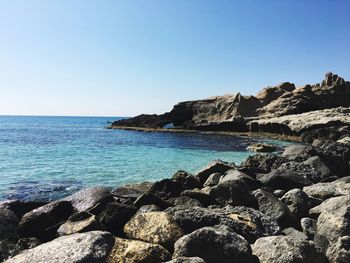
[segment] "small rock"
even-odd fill
[[[255,143],[257,144],[253,144],[248,147],[249,150],[257,152],[272,152],[276,151],[276,147],[274,145],[263,143]]]
[[[205,182],[211,174],[216,173],[224,174],[227,170],[236,168],[235,167],[235,164],[233,163],[224,162],[220,160],[217,160],[210,163],[209,164],[209,165],[195,175],[199,178],[199,179],[202,184],[206,183]]]
[[[38,238],[30,237],[32,238],[22,238],[18,240],[17,244],[24,249],[30,249],[35,247],[41,244],[40,240],[36,239]]]
[[[302,218],[301,221],[301,227],[303,231],[304,234],[307,235],[310,240],[313,240],[314,236],[316,232],[316,225],[317,221],[313,219],[309,218]]]
[[[251,251],[251,249],[247,241],[241,236],[237,234],[230,228],[226,226],[218,226],[214,227],[204,227],[184,236],[177,241],[174,246],[174,251],[173,258],[184,257],[201,257],[206,263],[247,262],[245,263],[253,262]]]
[[[286,192],[283,190],[276,190],[272,193],[278,198],[281,198]]]
[[[18,238],[18,230],[17,226],[18,222],[19,221],[17,217],[11,210],[4,208],[0,208],[0,240],[6,240],[12,242],[16,242]]]
[[[74,263],[88,263],[92,262],[97,263],[104,263],[106,260],[108,255],[114,244],[114,238],[109,232],[93,231],[91,232],[74,234],[60,237],[56,239],[38,246],[34,248],[26,250],[16,256],[5,261],[7,263],[25,263],[29,262],[42,263],[67,263],[65,262]]]
[[[149,182],[144,182],[142,183],[130,184],[119,187],[111,191],[112,195],[117,196],[115,197],[130,198],[137,198],[143,194],[145,194],[150,190],[153,185],[153,183]]]
[[[124,231],[126,235],[130,238],[141,240],[143,241],[161,245],[168,249],[172,248],[173,245],[177,239],[184,235],[183,231],[170,215],[164,212],[149,212],[145,213],[141,213],[137,214],[129,221],[128,221],[124,227]]]
[[[312,203],[308,195],[300,189],[296,188],[289,191],[284,195],[281,199],[288,207],[291,212],[299,219],[308,215],[308,210],[312,207]]]
[[[173,175],[172,180],[176,182],[180,183],[182,191],[190,189],[199,188],[203,185],[199,182],[199,178],[188,173],[180,170]]]
[[[220,179],[219,184],[229,181],[240,181],[248,185],[250,189],[254,190],[260,187],[261,186],[261,182],[257,180],[237,169],[230,169],[232,170],[228,170]]]
[[[159,197],[155,195],[151,194],[143,194],[135,200],[134,205],[135,206],[139,208],[142,206],[147,205],[155,205],[161,208],[161,209],[165,209],[170,206],[169,204]]]
[[[314,263],[326,263],[326,259],[323,255],[318,253],[314,247],[311,242],[302,240],[287,236],[272,236],[270,237],[264,237],[257,240],[252,247],[253,253],[255,255],[259,258],[260,263]]]
[[[199,201],[202,206],[207,207],[211,205],[218,205],[219,203],[211,196],[199,190],[186,190],[181,193],[181,196],[189,197],[190,198]]]
[[[165,199],[173,197],[178,197],[182,191],[182,186],[181,182],[172,180],[170,179],[164,179],[162,180],[154,183],[148,193],[159,197]]]
[[[181,197],[173,198],[169,198],[167,201],[173,206],[178,206],[193,207],[197,206],[201,207],[202,205],[198,200],[190,198],[186,196],[179,196]]]
[[[215,173],[211,174],[205,182],[204,185],[204,187],[209,186],[214,186],[218,184],[220,179],[222,176],[222,174],[218,173]]]
[[[20,219],[21,219],[23,215],[37,208],[46,204],[48,203],[44,202],[28,201],[14,200],[8,200],[4,201],[1,201],[0,204],[0,209],[3,208],[9,209],[10,210]]]
[[[171,256],[167,250],[161,246],[157,244],[153,244],[141,241],[123,239],[121,238],[115,238],[115,243],[113,248],[108,258],[107,263],[137,263],[141,262],[148,263],[153,263],[162,262],[171,258]]]
[[[157,211],[161,211],[160,207],[159,207],[155,205],[145,205],[141,206],[137,212],[138,213],[153,212]]]
[[[207,263],[204,260],[198,257],[179,257],[170,261],[164,262],[165,263]]]
[[[66,223],[62,224],[58,229],[57,231],[60,236],[73,234],[76,233],[80,233],[97,230],[103,230],[103,228],[101,224],[96,220],[96,216],[87,212],[79,212],[75,214],[74,214],[68,219]]]
[[[22,247],[17,244],[12,243],[7,240],[0,240],[0,262],[2,262],[9,258],[14,256],[20,253],[23,249]]]
[[[299,231],[294,228],[290,227],[291,228],[286,228],[283,230],[282,231],[283,234],[287,236],[293,237],[297,239],[303,240],[307,240],[308,238],[304,233]]]

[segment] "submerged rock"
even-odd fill
[[[162,262],[171,258],[170,253],[166,249],[161,246],[157,244],[153,244],[141,241],[124,239],[120,238],[115,238],[115,243],[113,248],[108,258],[107,263],[153,263]]]
[[[247,262],[245,263],[253,262],[253,258],[251,253],[251,249],[247,241],[241,236],[237,234],[230,228],[226,226],[218,226],[214,227],[204,227],[184,236],[177,241],[174,246],[174,251],[173,258],[184,256],[187,257],[200,257],[207,263],[214,263],[219,262],[223,263],[234,262]]]
[[[43,244],[31,249],[26,250],[16,256],[4,262],[9,263],[25,263],[29,262],[44,263],[64,263],[68,262],[73,263],[91,263],[89,262],[104,263],[106,260],[108,255],[114,244],[114,238],[109,232],[93,231],[92,232],[82,233],[64,236]]]

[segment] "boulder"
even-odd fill
[[[97,187],[93,187],[84,189],[73,194],[63,199],[65,201],[70,201],[77,212],[88,211],[92,210],[94,208],[100,203],[106,203],[114,200],[110,192],[110,188],[106,187],[98,186]]]
[[[243,165],[241,166],[250,168],[259,169],[261,173],[267,173],[278,168],[284,163],[290,161],[288,158],[271,154],[255,154],[257,155],[250,156],[241,164]]]
[[[170,250],[177,239],[184,235],[183,231],[180,227],[170,215],[164,212],[148,212],[146,213],[141,213],[137,214],[129,221],[128,221],[124,227],[124,231],[126,235],[130,238],[137,239],[143,241],[161,245]]]
[[[137,212],[138,213],[152,212],[161,211],[161,210],[158,206],[154,205],[144,205],[140,207]]]
[[[162,180],[154,183],[148,193],[159,197],[165,199],[173,197],[178,197],[183,190],[181,182],[169,179],[164,179]]]
[[[124,119],[112,122],[111,128],[116,127],[138,127],[157,128],[161,128],[168,124],[173,122],[172,121],[171,116],[170,117],[169,113],[159,115],[155,114],[142,114],[132,118]]]
[[[149,182],[141,182],[143,183],[139,183],[124,185],[119,187],[111,191],[111,193],[113,196],[125,198],[136,198],[142,195],[147,193],[153,185],[153,183]]]
[[[260,101],[261,101],[262,105],[266,105],[275,100],[282,95],[288,92],[290,92],[294,90],[295,89],[295,85],[292,83],[288,82],[284,82],[276,86],[271,87],[269,86],[260,91],[256,96]]]
[[[200,182],[199,178],[191,174],[181,170],[179,171],[178,171],[173,175],[172,180],[179,183],[181,185],[181,189],[182,191],[196,188],[201,188],[202,184]]]
[[[250,188],[247,184],[242,181],[234,181],[230,180],[232,181],[227,181],[220,183],[216,186],[212,187],[209,192],[209,195],[218,201],[222,205],[247,206],[255,207],[256,201],[254,197],[251,193]]]
[[[171,258],[170,253],[166,249],[161,246],[157,244],[153,244],[141,241],[124,239],[120,238],[115,238],[115,243],[113,248],[108,258],[107,263],[153,263],[162,262]]]
[[[137,198],[133,204],[134,204],[134,206],[139,208],[145,205],[155,205],[163,209],[164,209],[171,205],[165,201],[161,198],[155,195],[151,194],[143,194]]]
[[[253,258],[251,253],[251,249],[247,241],[241,236],[237,234],[230,228],[226,226],[217,226],[215,227],[204,227],[184,236],[177,241],[174,246],[174,251],[173,258],[184,257],[200,257],[207,263],[214,263],[219,262],[223,263],[234,262],[247,262],[245,263],[253,262]]]
[[[309,237],[304,234],[304,233],[299,231],[292,227],[288,227],[290,228],[286,228],[282,230],[282,232],[285,236],[289,236],[297,239],[303,240],[307,240],[308,238]]]
[[[345,263],[350,262],[350,236],[343,236],[338,239],[337,243],[333,244],[328,250],[327,252],[328,258],[330,263]]]
[[[179,196],[181,197],[171,198],[167,200],[172,206],[184,206],[189,208],[198,206],[201,207],[202,205],[198,200],[190,198],[186,196]]]
[[[10,210],[20,219],[21,219],[23,215],[29,212],[34,209],[44,205],[48,203],[44,202],[31,201],[11,200],[6,200],[0,202],[0,209],[3,208],[9,209]]]
[[[108,203],[104,211],[99,214],[98,217],[98,221],[103,225],[106,230],[116,235],[124,234],[123,233],[123,228],[124,226],[136,212],[138,208],[131,206],[127,205],[118,203]]]
[[[73,209],[72,205],[70,201],[66,201],[58,200],[60,201],[55,201],[48,204],[35,209],[25,214],[22,218],[18,226],[19,228],[19,233],[20,237],[36,237],[43,241],[47,241],[53,239],[56,235],[56,230],[58,229],[59,225],[64,223],[73,213]]]
[[[98,222],[95,215],[91,214],[88,212],[79,212],[70,216],[66,223],[63,224],[59,227],[57,231],[60,236],[73,234],[76,233],[80,233],[97,230],[103,230],[103,226]]]
[[[257,189],[253,193],[258,203],[259,211],[273,219],[277,221],[281,227],[298,227],[298,223],[296,218],[289,209],[286,204],[285,204],[276,197],[273,194],[261,189]]]
[[[178,258],[165,262],[166,263],[207,263],[204,260],[198,257],[178,257]]]
[[[313,240],[314,236],[316,232],[316,227],[317,221],[313,219],[309,218],[302,218],[300,222],[303,233],[311,240]]]
[[[332,197],[347,195],[350,195],[350,181],[349,183],[340,181],[333,181],[335,182],[316,183],[318,184],[311,185],[303,188],[303,191],[307,194],[312,197],[317,198],[324,200],[328,199]]]
[[[16,256],[5,261],[7,263],[25,263],[29,262],[44,263],[63,263],[67,262],[74,263],[91,263],[89,262],[104,263],[106,260],[108,255],[114,244],[114,238],[109,232],[93,231],[91,232],[74,234],[60,237],[56,239],[38,246],[34,248],[26,250]]]
[[[196,175],[199,179],[202,184],[206,183],[205,182],[211,174],[216,173],[224,174],[224,173],[230,169],[234,169],[235,168],[235,164],[233,163],[224,162],[220,160],[217,160],[210,163],[209,164],[209,165],[197,173]]]
[[[222,208],[216,208],[212,207],[206,208],[197,207],[189,208],[177,207],[169,208],[165,211],[170,214],[186,233],[190,233],[193,231],[203,227],[219,225],[226,225],[232,228],[237,233],[241,235],[250,242],[254,242],[258,238],[264,236],[275,235],[280,233],[280,228],[276,221],[258,211],[251,208],[240,206],[235,207],[229,206]]]
[[[264,237],[257,240],[252,247],[253,253],[255,255],[259,258],[260,263],[323,263],[327,263],[326,259],[323,254],[318,253],[312,243],[308,241],[304,241],[297,238],[286,236],[273,236],[269,237]]]
[[[222,176],[222,174],[220,173],[212,173],[205,182],[203,186],[205,187],[207,186],[211,187],[209,186],[214,186],[218,184],[220,179]]]
[[[186,190],[181,193],[181,196],[190,198],[198,201],[202,206],[207,207],[211,205],[218,205],[219,203],[211,196],[199,190]]]
[[[38,238],[30,237],[32,238],[20,238],[17,243],[21,248],[26,249],[30,249],[35,247],[41,244],[40,240],[36,239]]]
[[[0,208],[0,240],[6,240],[12,242],[16,242],[18,238],[18,228],[17,226],[19,221],[17,217],[11,210],[4,208]]]
[[[276,147],[274,145],[263,143],[255,143],[257,144],[253,144],[248,147],[249,150],[256,152],[272,152],[276,151]]]
[[[249,187],[249,188],[253,190],[259,188],[261,185],[260,181],[257,180],[253,178],[249,175],[237,169],[230,169],[220,178],[219,183],[220,184],[229,181],[240,181],[247,184]]]
[[[308,215],[308,212],[310,208],[312,208],[313,204],[308,195],[300,189],[296,188],[289,191],[284,195],[281,199],[288,207],[291,212],[299,219]]]
[[[315,150],[312,146],[308,145],[300,144],[292,144],[285,148],[285,149],[282,154],[282,156],[290,159],[293,158],[302,156],[305,157],[305,160],[311,157],[312,156],[316,155],[316,151]]]
[[[22,247],[17,244],[12,243],[7,240],[2,240],[1,238],[0,243],[0,262],[2,262],[9,258],[14,256],[20,253],[23,249]]]

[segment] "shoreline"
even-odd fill
[[[283,135],[274,133],[262,132],[258,133],[249,131],[250,132],[216,131],[194,130],[185,129],[171,128],[154,128],[140,127],[118,126],[108,126],[107,129],[124,130],[136,131],[143,132],[152,132],[175,133],[179,133],[202,134],[207,134],[220,135],[231,136],[246,137],[250,137],[266,139],[273,139],[286,141],[293,142],[302,142],[301,136]]]

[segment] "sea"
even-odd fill
[[[148,181],[155,181],[170,177],[178,170],[184,170],[194,174],[207,165],[210,161],[218,159],[239,164],[252,154],[246,147],[255,142],[264,142],[273,143],[282,147],[289,144],[287,142],[237,136],[206,134],[170,133],[147,132],[107,129],[108,123],[122,117],[65,117],[31,116],[0,116],[0,200],[12,199],[44,201],[49,201],[61,198],[86,187],[101,185],[113,188],[127,184]]]

